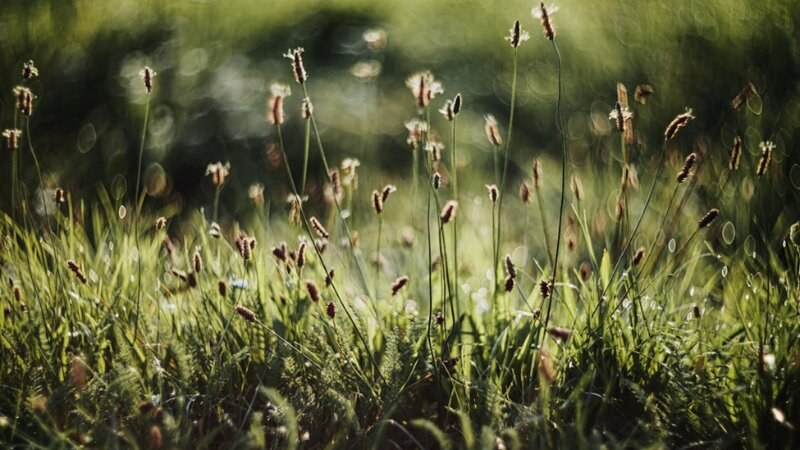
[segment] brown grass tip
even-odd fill
[[[665,141],[669,141],[675,137],[680,129],[687,125],[695,117],[692,113],[692,108],[687,108],[685,112],[677,115],[668,125],[664,132]]]
[[[534,187],[538,189],[542,186],[541,169],[541,162],[538,157],[534,158],[532,166],[533,177]]]
[[[325,280],[325,286],[329,288],[332,284],[333,280],[335,276],[335,269],[330,269],[326,275]]]
[[[158,74],[146,65],[140,72],[140,76],[142,79],[147,95],[151,94],[153,87],[153,78]]]
[[[529,204],[531,201],[530,189],[528,185],[523,181],[520,185],[519,193],[519,197],[521,201],[525,204]]]
[[[634,255],[633,260],[632,258],[632,263],[634,266],[638,265],[641,261],[645,253],[645,248],[643,247],[639,247]]]
[[[511,277],[512,278],[516,278],[517,274],[516,269],[510,255],[506,255],[505,258],[505,266],[507,275]]]
[[[759,177],[764,175],[768,168],[775,145],[772,141],[767,141],[759,143],[762,153],[758,166],[757,170],[757,174]]]
[[[738,169],[741,157],[742,151],[742,138],[738,135],[734,137],[732,149],[728,167],[730,171],[735,171]]]
[[[548,280],[544,280],[540,281],[539,286],[540,292],[544,300],[551,296],[552,290],[552,283]]]
[[[492,203],[496,202],[499,196],[499,191],[496,185],[494,184],[490,184],[492,185],[485,185],[488,191],[489,198]]]
[[[534,7],[532,11],[532,15],[536,18],[540,19],[543,28],[544,36],[549,40],[554,40],[555,34],[554,28],[550,19],[550,15],[556,12],[557,8],[553,6],[545,7],[544,2],[540,2],[540,5],[538,7]]]
[[[509,31],[509,36],[505,37],[505,40],[508,41],[513,48],[518,48],[521,43],[525,41],[529,40],[529,33],[521,29],[521,25],[519,20],[515,20],[515,21],[512,27]]]
[[[245,319],[246,321],[251,322],[256,322],[256,315],[253,311],[242,305],[237,305],[235,308],[235,312]]]
[[[719,215],[720,213],[719,209],[715,208],[711,208],[698,222],[698,228],[700,229],[708,227]]]
[[[515,282],[514,278],[509,275],[505,277],[504,286],[505,292],[510,292],[514,289]]]
[[[487,138],[492,145],[496,146],[500,146],[502,143],[502,139],[499,132],[498,123],[495,117],[491,114],[484,115],[485,121],[485,131]]]
[[[743,104],[757,92],[756,88],[752,82],[748,82],[738,94],[734,98],[731,102],[732,109],[736,110],[740,108],[742,104]]]
[[[330,235],[317,218],[312,216],[310,219],[310,223],[312,227],[321,238],[328,239]]]
[[[395,279],[391,286],[391,295],[394,296],[405,286],[406,286],[409,281],[409,277],[404,275]]]
[[[336,306],[333,301],[332,301],[327,304],[326,309],[326,313],[330,319],[335,319],[336,313]]]
[[[219,282],[218,280],[218,292],[221,297],[226,297],[227,293],[227,285],[225,281],[224,280],[220,280]]]
[[[67,260],[67,265],[68,267],[73,273],[83,284],[87,284],[87,279],[85,275],[82,270],[74,260]]]
[[[310,299],[314,302],[318,302],[320,299],[320,293],[319,289],[315,283],[311,280],[305,280],[305,286]]]
[[[293,49],[289,49],[283,56],[291,60],[292,69],[294,77],[296,82],[302,85],[307,80],[308,76],[305,70],[304,65],[302,54],[304,51],[304,49],[300,47]]]
[[[442,210],[440,217],[442,222],[446,224],[455,219],[458,207],[458,202],[454,200],[449,200],[445,205]]]
[[[636,87],[634,94],[634,100],[641,104],[646,104],[647,100],[654,92],[654,90],[652,86],[648,84],[643,84]]]
[[[22,131],[18,129],[5,129],[2,134],[6,145],[6,148],[11,151],[17,150],[19,147],[19,143],[22,135]]]
[[[677,175],[676,179],[679,184],[684,182],[691,174],[691,170],[697,158],[696,153],[690,153],[686,158],[684,164],[682,168]]]

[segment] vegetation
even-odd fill
[[[49,169],[59,164],[50,139],[52,116],[37,122],[40,107],[54,115],[45,64],[21,63],[5,104],[3,210],[0,214],[0,305],[0,444],[13,448],[471,448],[796,447],[800,399],[800,227],[797,205],[800,170],[794,150],[798,97],[773,95],[793,90],[766,77],[706,96],[725,99],[712,106],[675,107],[680,91],[647,79],[609,89],[610,104],[580,114],[570,96],[576,46],[561,46],[563,11],[541,4],[487,44],[504,59],[500,105],[484,109],[470,94],[468,73],[460,94],[457,76],[443,83],[427,70],[406,73],[404,95],[381,94],[389,38],[382,28],[364,27],[358,39],[370,58],[351,68],[370,93],[356,102],[363,120],[324,105],[336,88],[318,61],[296,46],[285,53],[267,93],[266,110],[239,109],[223,143],[236,147],[172,167],[197,170],[203,186],[177,196],[176,175],[157,162],[185,133],[204,133],[192,120],[176,119],[159,95],[163,79],[173,99],[181,96],[174,73],[143,64],[123,73],[132,94],[128,119],[139,130],[116,133],[125,145],[102,135],[93,121],[76,132],[79,152],[69,160],[92,160],[95,145],[123,152],[129,168],[91,176],[98,182],[81,184],[69,170]],[[219,92],[246,98],[248,84],[232,72],[217,71]],[[542,83],[526,80],[526,47],[536,47]],[[407,136],[370,118],[395,116],[404,111]],[[376,155],[381,145],[400,142],[404,153],[393,159]],[[547,150],[530,151],[529,143],[541,134]]]

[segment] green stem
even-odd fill
[[[136,304],[135,308],[136,312],[136,316],[134,326],[134,342],[138,337],[141,300],[142,280],[141,282],[142,266],[142,259],[138,228],[141,209],[143,203],[140,199],[141,193],[141,187],[142,163],[148,123],[150,104],[150,94],[146,96],[145,110],[138,159],[137,169],[136,188],[135,187],[136,196],[134,200],[136,203],[136,213],[133,218],[133,223],[135,242],[137,253],[137,281]]]
[[[505,192],[505,187],[509,162],[510,147],[512,135],[516,96],[517,74],[518,48],[514,46],[512,61],[512,77],[511,94],[509,120],[504,152],[504,162],[502,176],[500,183],[498,200],[497,205],[497,216],[498,220],[496,234],[497,249],[494,262],[495,272],[496,274],[499,263],[499,247],[502,240],[502,209]],[[497,290],[499,283],[495,275],[495,290]]]
[[[453,265],[454,289],[454,302],[460,312],[459,290],[460,291],[459,281],[458,244],[458,232],[457,224],[458,216],[453,218],[452,230],[453,238],[453,257],[454,261]],[[453,192],[454,201],[459,202],[458,177],[458,165],[457,154],[456,131],[456,124],[457,116],[454,115],[451,128],[451,143],[453,154],[452,164]],[[452,310],[452,302],[451,307]]]
[[[301,195],[304,196],[306,191],[307,173],[309,158],[310,143],[311,127],[311,120],[306,119],[306,125],[304,143],[304,154],[303,167],[301,189]]]

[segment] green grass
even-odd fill
[[[463,121],[449,123],[437,113],[442,96],[419,109],[410,94],[402,108],[429,125],[413,142],[417,167],[401,167],[393,179],[368,166],[344,183],[342,199],[325,201],[323,194],[304,202],[295,225],[279,193],[268,193],[268,205],[253,204],[247,214],[227,215],[218,203],[224,188],[243,198],[234,164],[227,184],[217,186],[201,210],[188,212],[146,197],[139,207],[139,182],[125,193],[109,185],[84,198],[68,193],[65,203],[40,208],[44,192],[20,182],[4,194],[12,207],[0,217],[0,263],[5,280],[0,286],[0,442],[4,447],[193,448],[471,448],[796,447],[800,399],[800,231],[792,206],[790,148],[777,148],[764,175],[758,176],[760,134],[743,133],[744,150],[738,171],[727,168],[734,130],[770,130],[780,119],[760,116],[758,92],[739,110],[721,104],[726,113],[715,128],[699,129],[693,121],[665,141],[661,119],[684,111],[664,110],[658,92],[645,106],[629,100],[635,127],[637,140],[629,146],[602,113],[596,129],[596,151],[572,153],[576,146],[563,127],[561,69],[553,51],[546,64],[552,100],[536,106],[552,116],[551,140],[561,140],[565,165],[511,143],[511,126],[505,123],[501,204],[492,204],[483,186],[497,181],[477,163],[460,167],[456,195],[451,152],[436,162],[423,149],[435,136],[452,134],[461,159],[490,162],[491,143],[472,144]],[[275,128],[266,139],[279,160],[270,174],[290,195],[306,192],[306,182],[322,190],[333,182],[324,151],[326,117],[314,115],[302,129]],[[15,157],[23,168],[36,157],[28,127]],[[536,192],[538,207],[510,196],[524,179]],[[371,193],[390,183],[398,186],[375,215]],[[681,184],[675,178],[690,151],[699,153],[691,176]],[[309,83],[294,88],[315,100],[315,60],[306,60]],[[541,187],[527,170],[506,173],[508,164],[530,168],[534,157],[541,157]],[[446,223],[438,216],[446,202],[458,197],[457,221]],[[501,279],[508,253],[516,271],[513,288],[506,292]],[[580,176],[585,194],[580,200],[564,190],[570,175]],[[308,170],[308,146],[324,161],[325,170]],[[697,222],[712,207],[721,215],[704,229]],[[325,240],[314,232],[312,216],[332,234]],[[517,65],[517,56],[498,35],[496,42]],[[448,181],[435,190],[430,181],[437,170]],[[776,208],[771,197],[782,190],[788,203]],[[404,276],[410,281],[393,295],[392,281]],[[158,76],[153,95],[146,107],[158,108]],[[309,281],[320,290],[320,301],[311,301]],[[639,178],[619,176],[628,164]],[[641,247],[646,254],[637,265],[633,255]],[[540,285],[555,280],[545,297]],[[281,80],[292,80],[288,62]],[[533,41],[542,40],[539,28],[531,31]],[[155,227],[158,217],[166,217],[165,228]]]

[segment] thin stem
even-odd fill
[[[301,195],[304,196],[306,191],[307,173],[309,158],[310,143],[311,127],[311,120],[306,119],[306,125],[304,141],[304,154],[303,167],[301,189]]]
[[[455,303],[460,311],[459,293],[460,289],[459,282],[459,267],[458,258],[459,250],[458,245],[457,216],[452,219],[453,249],[453,257],[454,261],[453,265],[454,287],[454,291]],[[452,121],[451,130],[451,144],[453,155],[452,161],[453,195],[454,201],[459,202],[458,179],[458,163],[457,154],[456,131],[456,126],[457,116],[454,116]],[[452,310],[452,302],[451,307]]]
[[[497,239],[497,251],[495,254],[494,266],[496,275],[499,262],[499,247],[502,240],[502,209],[505,192],[505,187],[509,162],[510,147],[512,135],[516,96],[517,75],[518,47],[513,47],[512,68],[512,79],[509,120],[504,152],[504,162],[502,176],[500,182],[497,206],[497,213],[498,221],[496,233]],[[495,289],[497,291],[498,281],[495,275]]]
[[[150,102],[150,94],[146,96],[145,110],[138,159],[137,169],[136,188],[135,187],[136,196],[134,200],[136,203],[136,213],[133,218],[134,235],[137,252],[137,272],[136,311],[136,317],[134,325],[134,340],[138,339],[139,324],[139,320],[141,313],[140,308],[142,284],[142,259],[138,227],[142,204],[140,200],[141,192],[141,178],[143,155],[149,116]]]
[[[381,239],[383,223],[383,217],[378,213],[378,223],[377,244],[375,268],[375,285],[374,289],[375,295],[375,300],[378,300],[380,281],[380,277],[382,269],[381,246]]]

